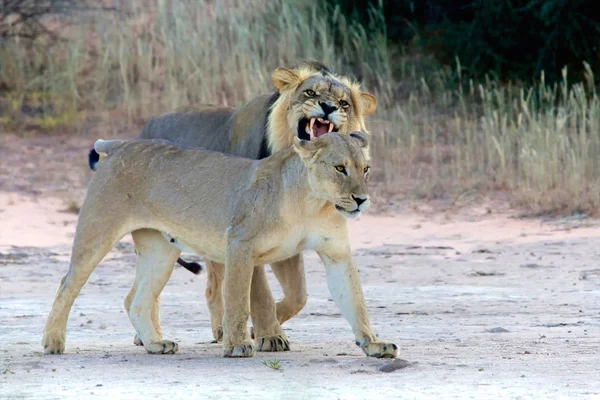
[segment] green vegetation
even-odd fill
[[[510,191],[515,202],[531,212],[597,212],[600,206],[600,104],[591,67],[585,65],[582,73],[572,76],[566,68],[561,70],[561,79],[547,83],[543,71],[529,84],[493,80],[494,73],[475,80],[457,58],[444,65],[417,47],[390,43],[384,16],[371,7],[368,20],[359,21],[346,17],[340,8],[327,8],[323,3],[276,0],[253,3],[252,8],[242,1],[229,1],[227,6],[216,7],[213,1],[184,0],[172,3],[159,0],[123,0],[120,11],[82,14],[60,32],[65,40],[54,42],[41,38],[33,42],[7,38],[0,43],[0,126],[21,129],[34,124],[39,129],[69,129],[105,112],[127,121],[133,130],[145,118],[180,107],[202,103],[237,105],[256,94],[272,90],[270,72],[279,65],[290,65],[306,58],[316,58],[332,66],[337,72],[354,76],[378,97],[378,112],[367,121],[373,135],[376,178],[393,190],[400,188],[410,194],[431,199],[494,190]],[[96,118],[93,123],[110,123]]]
[[[262,360],[262,364],[266,366],[271,369],[275,370],[279,370],[281,368],[281,364],[280,361],[275,359],[276,360]]]

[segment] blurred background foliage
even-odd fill
[[[561,80],[561,69],[567,65],[573,79],[583,78],[585,60],[595,71],[600,65],[600,9],[597,1],[585,0],[422,0],[333,0],[345,15],[370,27],[370,31],[379,31],[378,20],[373,18],[373,13],[364,10],[377,10],[384,20],[386,36],[393,45],[417,47],[445,64],[452,63],[456,56],[460,59],[465,72],[478,79],[489,73],[493,79],[530,81],[540,76],[543,69],[548,82]]]

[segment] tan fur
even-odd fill
[[[263,264],[285,260],[307,249],[315,249],[325,264],[331,295],[352,327],[357,343],[369,357],[393,357],[397,356],[397,345],[379,341],[371,329],[356,266],[351,256],[345,217],[356,217],[369,206],[367,187],[369,166],[363,152],[367,144],[366,138],[358,133],[348,135],[331,133],[310,142],[294,138],[294,145],[262,160],[251,160],[198,149],[183,148],[160,141],[97,141],[95,151],[108,153],[91,181],[78,221],[69,271],[62,281],[46,324],[42,343],[47,354],[64,352],[68,314],[75,299],[97,264],[124,235],[131,233],[136,241],[138,273],[135,294],[131,300],[129,316],[144,347],[151,353],[175,353],[179,346],[172,341],[163,339],[155,312],[156,302],[172,271],[173,263],[182,249],[192,251],[224,265],[224,356],[251,357],[256,349],[289,350],[289,343],[275,315],[275,303],[265,283]],[[256,343],[250,339],[246,326],[249,315],[263,331],[255,331]]]
[[[194,109],[188,108],[153,118],[144,127],[139,137],[145,139],[164,139],[178,144],[203,148],[254,159],[260,156],[262,140],[266,136],[269,151],[275,152],[290,146],[297,134],[299,118],[319,116],[322,111],[318,101],[330,102],[336,105],[340,100],[349,101],[349,110],[337,110],[332,118],[339,123],[338,132],[343,133],[359,131],[367,133],[364,117],[374,112],[376,108],[376,100],[373,95],[363,92],[359,84],[343,76],[339,76],[327,71],[323,72],[323,66],[309,62],[293,68],[278,68],[272,72],[272,81],[278,92],[257,96],[239,109],[209,105]],[[281,325],[300,311],[306,303],[305,275],[302,255],[298,254],[288,259],[273,263],[271,267],[283,290],[284,298],[277,303],[277,317]],[[223,265],[205,258],[208,275],[206,297],[211,316],[213,335],[219,341],[222,337],[223,301],[221,291]],[[319,95],[309,99],[303,92],[306,88],[318,91]],[[269,288],[264,282],[259,286]],[[261,326],[253,328],[262,330]],[[368,146],[365,151],[368,157]]]

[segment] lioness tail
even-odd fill
[[[96,170],[97,165],[107,156],[99,153],[110,153],[115,147],[120,145],[125,142],[121,140],[105,140],[99,139],[95,142],[93,150],[92,148],[88,155],[88,162],[89,166],[92,170]]]

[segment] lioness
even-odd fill
[[[307,61],[294,68],[277,68],[272,74],[272,80],[277,92],[258,96],[240,108],[206,106],[193,111],[171,113],[156,117],[147,122],[138,138],[147,139],[164,139],[178,144],[199,147],[254,159],[260,159],[291,145],[294,137],[309,140],[331,131],[345,133],[360,131],[367,133],[364,118],[376,110],[376,100],[374,96],[361,90],[360,85],[342,76],[335,75],[327,66],[315,61]],[[288,259],[272,263],[271,267],[282,288],[284,297],[276,306],[278,320],[282,324],[300,311],[306,303],[306,288],[302,254],[298,253]],[[219,341],[222,337],[223,300],[222,293],[223,265],[205,258],[208,272],[207,288],[205,292],[210,313],[213,336]],[[178,258],[178,263],[197,273],[201,267]],[[266,276],[263,269],[256,272],[254,279],[263,280],[261,286],[267,289]],[[125,306],[128,311],[136,289],[135,283],[125,302]],[[94,168],[99,159],[98,153],[92,152],[89,165]],[[159,307],[157,302],[153,315],[158,319]],[[134,342],[141,344],[137,337]]]
[[[254,355],[255,345],[247,332],[247,322],[250,312],[253,320],[264,319],[258,326],[268,327],[268,332],[255,331],[257,348],[265,345],[265,340],[278,341],[285,348],[287,339],[275,315],[275,302],[263,282],[251,279],[262,264],[280,261],[307,249],[315,249],[326,266],[329,290],[343,316],[352,326],[357,345],[370,357],[397,357],[398,347],[393,343],[379,341],[371,328],[356,266],[351,256],[345,218],[356,217],[369,206],[367,183],[370,167],[366,156],[367,138],[358,132],[349,135],[330,133],[310,141],[294,138],[294,145],[262,160],[252,160],[200,149],[184,148],[161,141],[97,141],[94,150],[108,154],[91,181],[78,221],[69,271],[62,281],[46,324],[42,343],[47,354],[62,353],[64,349],[68,314],[77,295],[98,263],[124,235],[131,233],[141,245],[137,252],[137,268],[146,270],[144,283],[140,281],[128,315],[147,351],[151,353],[174,353],[179,347],[172,341],[163,339],[152,320],[154,304],[171,274],[174,263],[183,248],[225,265],[224,293],[225,303],[223,346],[225,357],[249,357]]]

